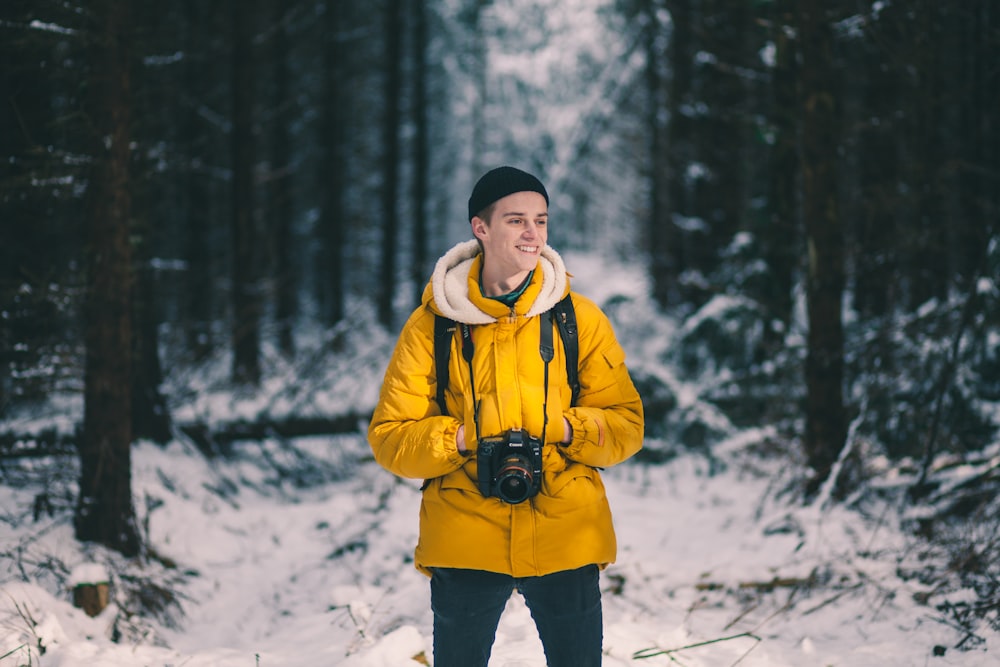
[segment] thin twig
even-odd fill
[[[845,595],[862,587],[864,582],[859,582],[848,588],[844,589],[815,606],[808,609],[803,612],[803,616],[809,615],[823,608],[828,605],[833,603]]]
[[[24,643],[8,652],[3,655],[0,655],[0,660],[4,659],[12,655],[16,652],[28,646],[28,644]]]
[[[762,641],[760,637],[749,632],[745,632],[738,634],[704,641],[672,649],[662,649],[656,647],[639,650],[632,655],[632,660],[644,659],[664,655],[670,657],[673,653],[723,642],[745,637],[753,639],[758,643]]]
[[[760,601],[747,607],[728,623],[724,626],[723,630],[728,631],[749,614],[760,607]]]

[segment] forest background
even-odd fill
[[[419,297],[436,256],[466,235],[464,203],[477,176],[496,164],[513,163],[539,175],[552,193],[552,246],[645,266],[655,306],[690,331],[675,354],[683,373],[715,377],[702,397],[736,425],[771,426],[812,471],[797,491],[806,503],[830,480],[840,500],[886,491],[867,477],[872,460],[888,460],[909,479],[906,500],[929,510],[912,528],[932,540],[952,540],[953,565],[976,595],[961,615],[1000,624],[1000,538],[967,540],[955,526],[998,521],[996,436],[1000,398],[1000,10],[991,2],[645,0],[386,0],[358,4],[335,0],[144,4],[121,0],[10,2],[0,10],[0,459],[73,457],[80,462],[75,497],[38,496],[41,511],[71,507],[77,536],[133,556],[144,552],[129,483],[131,445],[140,438],[164,443],[182,433],[215,457],[240,438],[353,430],[366,415],[260,411],[256,418],[206,423],[189,409],[200,389],[184,380],[224,358],[233,395],[251,396],[290,364],[305,382],[319,359],[345,353],[345,332],[371,326],[393,334]],[[712,424],[673,414],[678,399],[656,375],[637,372],[651,435],[668,436],[678,447],[711,449]],[[940,475],[959,466],[973,471],[960,486],[941,486]]]

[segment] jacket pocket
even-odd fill
[[[598,473],[595,469],[580,463],[572,462],[563,470],[545,475],[543,493],[554,498],[569,497],[576,501],[585,502],[589,499],[595,499],[601,495],[597,490],[599,485]]]
[[[612,369],[624,364],[626,355],[624,350],[620,344],[616,343],[602,350],[601,354],[610,369]]]
[[[465,491],[470,491],[479,494],[477,481],[472,477],[475,473],[475,468],[472,463],[468,463],[460,469],[447,474],[439,478],[440,489],[457,489]]]

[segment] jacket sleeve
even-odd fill
[[[579,372],[581,391],[577,404],[564,413],[573,431],[572,441],[561,449],[566,458],[594,467],[606,467],[622,462],[636,453],[642,446],[644,430],[644,416],[642,402],[625,365],[625,352],[617,340],[610,322],[605,314],[590,300],[574,294],[574,303],[577,313],[580,351]]]
[[[386,371],[379,398],[368,429],[368,439],[376,461],[389,471],[401,477],[430,479],[460,469],[469,459],[457,450],[456,435],[460,422],[454,418],[441,415],[435,396],[436,384],[433,354],[433,313],[423,307],[416,310],[403,327]]]

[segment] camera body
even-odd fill
[[[484,497],[499,497],[502,501],[512,504],[520,503],[536,495],[540,489],[542,473],[542,442],[520,429],[511,429],[501,436],[483,438],[479,441],[477,454],[478,462],[478,483],[480,491]]]

